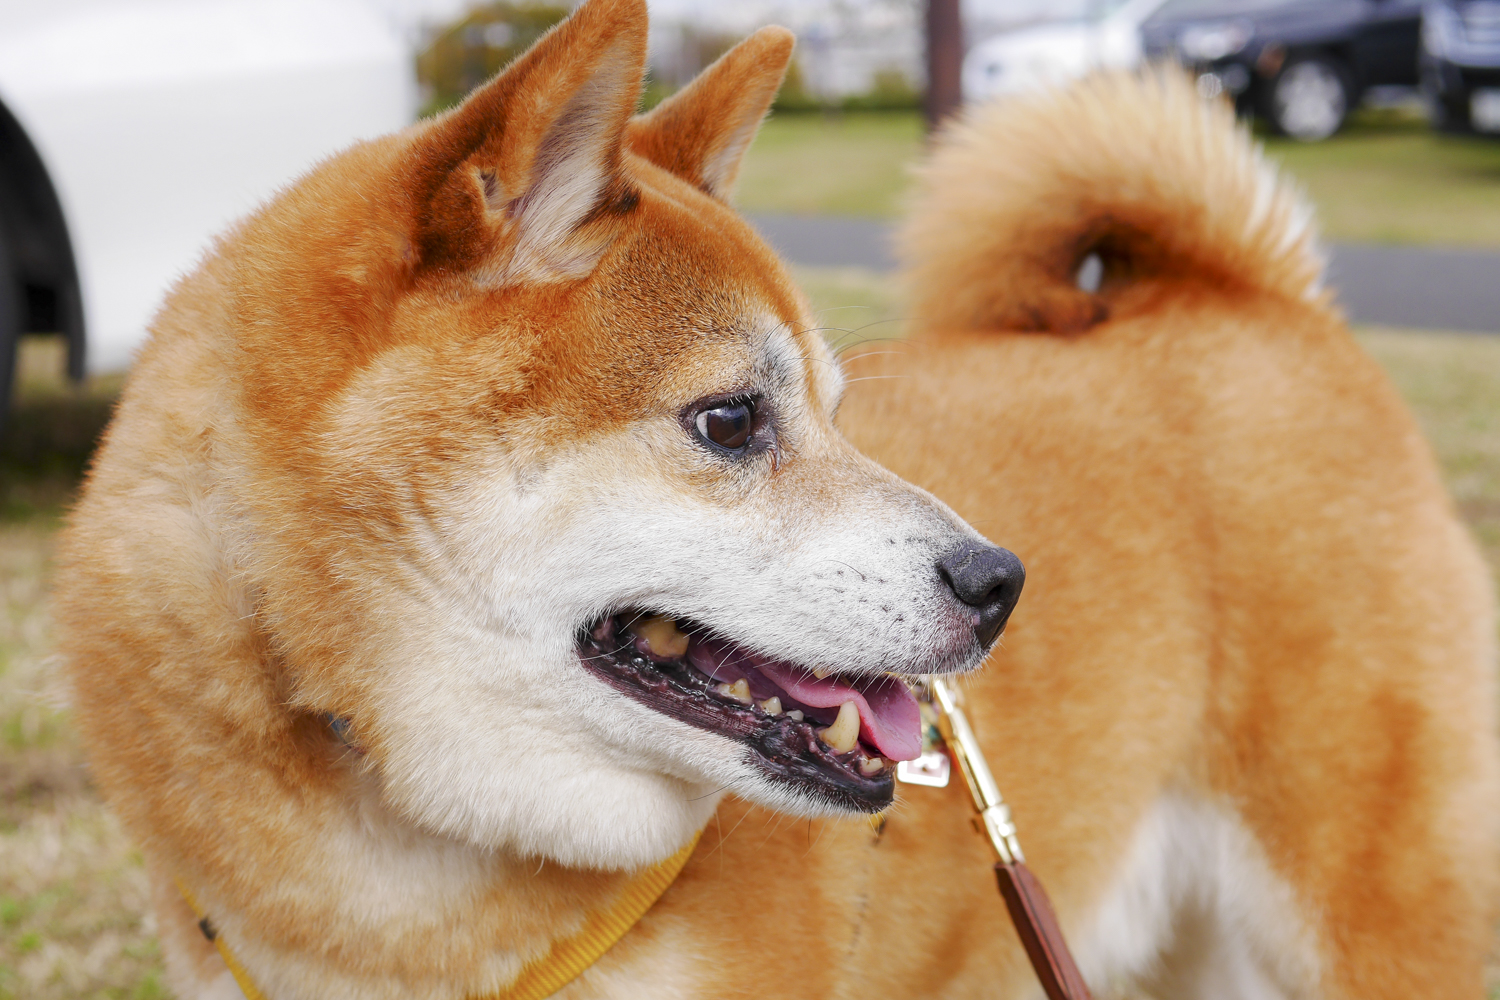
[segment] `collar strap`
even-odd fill
[[[694,851],[701,836],[701,829],[687,845],[670,858],[642,872],[625,885],[616,899],[607,909],[591,913],[580,931],[571,937],[554,942],[547,954],[527,964],[513,983],[486,1000],[544,1000],[571,982],[593,964],[635,925],[674,882]]]
[[[629,881],[609,907],[589,914],[579,932],[571,937],[554,942],[546,954],[524,966],[516,980],[507,987],[481,1000],[544,1000],[571,982],[593,964],[633,927],[674,882],[693,853],[701,836],[700,830],[688,844],[673,856],[642,872]],[[199,926],[217,949],[247,1000],[268,1000],[254,984],[249,975],[212,924],[182,880],[177,879],[180,892],[199,920]]]
[[[178,878],[176,883],[180,893],[198,919],[198,926],[206,938],[213,944],[247,1000],[266,1000],[265,996],[258,990],[209,917],[205,913],[182,879]]]

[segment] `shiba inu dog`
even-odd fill
[[[457,110],[330,159],[224,237],[161,310],[72,521],[59,589],[65,656],[98,783],[150,858],[171,981],[184,998],[235,990],[208,937],[222,940],[266,997],[473,997],[495,992],[618,893],[633,872],[682,850],[710,820],[725,792],[798,816],[867,814],[892,803],[894,761],[916,755],[922,735],[917,704],[900,675],[969,670],[984,657],[1017,600],[1022,568],[937,501],[858,454],[831,424],[843,383],[837,366],[775,256],[725,202],[741,158],[780,83],[793,41],[781,28],[759,32],[670,102],[635,120],[648,28],[643,0],[592,0]],[[204,909],[203,931],[181,894]]]
[[[1409,416],[1317,290],[1320,269],[1299,207],[1260,165],[1229,117],[1172,79],[1114,79],[980,113],[941,144],[906,236],[917,330],[904,354],[856,357],[850,387],[776,258],[726,203],[742,156],[782,77],[792,39],[778,28],[759,32],[650,114],[635,118],[647,29],[641,0],[592,0],[457,110],[329,160],[231,232],[167,298],[62,544],[56,617],[80,725],[100,788],[144,847],[171,984],[181,998],[238,995],[218,945],[266,998],[497,997],[628,893],[637,875],[702,838],[672,888],[558,997],[1023,997],[1036,988],[998,899],[962,787],[905,791],[882,828],[838,820],[892,803],[891,762],[917,752],[921,720],[900,675],[963,671],[983,660],[1017,602],[1022,568],[958,516],[1023,553],[1034,581],[1003,649],[967,685],[968,705],[1085,971],[1100,990],[1129,981],[1169,996],[1478,996],[1493,879],[1495,758],[1489,585]],[[1096,291],[1072,281],[1089,254],[1104,262]]]

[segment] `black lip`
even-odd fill
[[[894,796],[893,767],[869,777],[858,771],[859,748],[839,755],[819,740],[815,720],[796,721],[783,714],[775,717],[714,693],[715,682],[682,660],[655,661],[638,651],[618,629],[609,629],[606,618],[580,633],[577,644],[581,664],[591,673],[620,692],[669,717],[744,743],[749,761],[771,780],[788,785],[809,797],[845,811],[871,813],[888,808]],[[612,617],[628,619],[640,612],[631,612]]]

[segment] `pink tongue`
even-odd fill
[[[773,662],[754,661],[755,668],[799,703],[818,708],[839,708],[844,702],[853,701],[858,709],[861,723],[860,737],[886,757],[895,760],[909,760],[918,757],[921,751],[921,716],[917,701],[905,685],[893,677],[882,677],[857,688],[832,676],[820,680],[801,668]]]

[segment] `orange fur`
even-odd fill
[[[1494,621],[1489,576],[1442,487],[1430,452],[1397,394],[1317,291],[1321,271],[1304,211],[1254,152],[1225,105],[1202,103],[1182,78],[1102,76],[1059,93],[974,111],[939,142],[904,234],[920,337],[905,351],[850,361],[851,374],[902,376],[854,385],[840,417],[852,440],[898,473],[933,490],[1028,561],[1028,590],[1003,645],[971,687],[972,708],[1033,860],[1080,940],[1143,815],[1164,791],[1194,796],[1236,817],[1289,890],[1320,972],[1285,983],[1286,994],[1337,997],[1479,997],[1495,887]],[[1189,910],[1156,985],[1180,991],[1193,935]],[[1107,269],[1097,297],[1073,287],[1072,272],[1088,252],[1100,252]]]
[[[225,974],[170,884],[183,877],[269,996],[466,997],[497,989],[615,892],[632,863],[599,847],[598,864],[558,863],[559,844],[515,845],[427,796],[453,762],[424,742],[413,704],[451,684],[456,712],[481,689],[444,657],[479,577],[461,577],[496,481],[563,527],[637,481],[743,526],[743,545],[791,536],[830,512],[878,531],[901,511],[937,505],[854,452],[830,424],[839,388],[832,361],[777,260],[722,200],[788,59],[789,36],[768,28],[673,101],[630,125],[646,31],[640,0],[594,0],[456,112],[333,158],[241,225],[167,299],[61,546],[57,613],[79,721],[100,786],[148,855],[170,977],[182,997],[215,995]],[[1247,935],[1308,950],[1267,959],[1291,996],[1477,996],[1493,880],[1492,624],[1488,583],[1408,414],[1313,288],[1319,271],[1291,200],[1267,181],[1227,116],[1165,78],[1113,78],[976,116],[943,141],[907,237],[921,335],[902,358],[857,357],[854,371],[905,377],[858,383],[840,417],[852,439],[1026,557],[1032,581],[1003,648],[968,687],[971,711],[1040,872],[1091,976],[1155,976],[1167,991],[1192,974],[1193,900],[1133,963],[1115,957],[1095,917],[1130,872],[1144,817],[1173,795],[1219,824],[1281,923]],[[560,996],[1023,996],[1032,982],[990,876],[962,788],[907,790],[878,835],[860,821],[796,820],[726,800],[682,878],[630,934]],[[770,316],[798,351],[791,441],[755,478],[682,458],[674,414],[746,372],[749,316]],[[1109,267],[1098,297],[1068,282],[1079,256],[1097,248]],[[339,745],[323,714],[351,717],[363,758]],[[669,825],[637,851],[660,858],[682,840]],[[555,796],[609,793],[583,774]],[[525,762],[519,745],[491,765]]]

